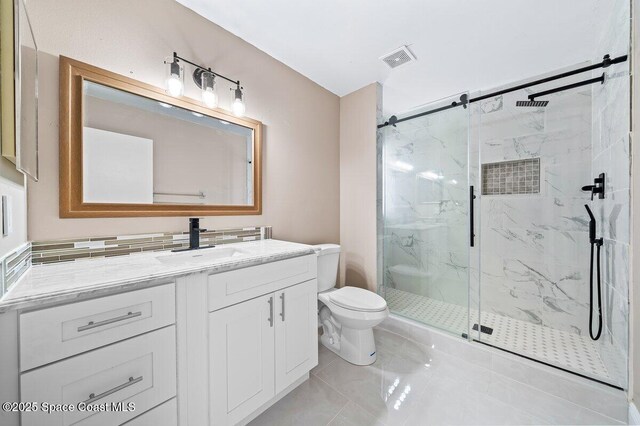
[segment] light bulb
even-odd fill
[[[215,90],[215,77],[213,73],[209,71],[203,71],[201,77],[202,99],[206,106],[210,108],[216,108],[218,105],[218,96]]]
[[[176,97],[181,95],[183,90],[183,84],[179,77],[175,75],[172,74],[167,80],[167,90],[169,94]]]
[[[232,110],[233,114],[239,117],[243,116],[245,112],[246,108],[245,104],[242,98],[243,94],[240,88],[238,87],[239,88],[235,89],[234,100],[232,106]]]
[[[240,99],[235,99],[233,103],[232,108],[233,114],[239,117],[243,116],[245,112],[246,108],[244,102]]]
[[[218,105],[218,96],[216,92],[212,89],[208,88],[202,91],[202,97],[203,101],[207,107],[212,108],[216,108]]]
[[[181,96],[183,93],[184,86],[183,79],[183,70],[177,60],[173,58],[168,58],[165,62],[167,65],[167,72],[168,76],[166,80],[166,89],[169,94],[174,97]]]

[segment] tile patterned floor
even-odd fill
[[[595,343],[587,337],[519,320],[488,312],[481,312],[482,325],[494,328],[491,335],[484,334],[480,335],[481,340],[494,346],[531,357],[558,366],[607,381],[613,380],[605,367]],[[391,288],[386,288],[386,297],[390,311],[451,332],[462,332],[467,330],[467,308],[459,305],[451,304]],[[471,309],[472,324],[477,322],[478,310]]]
[[[368,425],[496,425],[519,424],[621,424],[612,419],[516,381],[460,358],[420,344],[384,330],[375,329],[378,358],[374,364],[365,367],[349,364],[321,345],[319,349],[319,365],[313,369],[309,379],[249,424],[253,426],[277,425],[281,426]]]

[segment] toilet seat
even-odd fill
[[[380,296],[372,291],[350,286],[347,286],[328,293],[328,296],[332,303],[345,309],[363,312],[378,312],[385,311],[387,307],[386,301]]]

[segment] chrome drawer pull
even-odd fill
[[[142,315],[141,311],[136,312],[128,312],[127,314],[117,317],[97,322],[90,321],[87,325],[81,326],[77,328],[77,331],[80,332],[99,327],[128,319],[137,317]]]
[[[273,300],[273,296],[271,296],[268,300],[269,305],[269,309],[270,313],[268,320],[270,324],[270,327],[273,327],[274,319],[274,311]]]
[[[129,377],[127,382],[104,392],[97,395],[93,393],[90,394],[88,399],[84,401],[83,400],[84,404],[90,404],[96,401],[112,394],[133,385],[142,381],[144,376],[141,376],[137,378]]]
[[[282,310],[280,315],[282,319],[282,321],[285,321],[285,294],[283,291],[280,296],[282,303]]]

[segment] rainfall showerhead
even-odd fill
[[[545,100],[538,100],[529,99],[531,100],[523,101],[516,101],[516,106],[519,107],[545,107],[548,105],[549,101]]]

